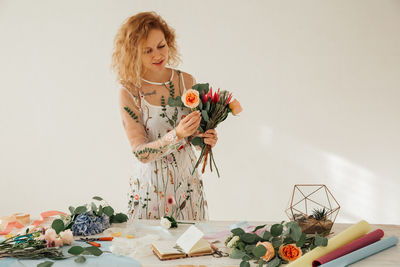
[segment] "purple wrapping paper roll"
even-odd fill
[[[369,233],[364,236],[353,241],[341,247],[336,250],[317,259],[313,261],[312,266],[314,267],[319,266],[326,263],[350,253],[354,251],[376,242],[382,238],[384,234],[383,230],[379,229]]]

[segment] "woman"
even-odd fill
[[[164,216],[172,216],[176,219],[185,220],[208,220],[207,204],[203,190],[203,183],[197,171],[192,174],[196,158],[190,140],[196,133],[201,119],[199,111],[189,113],[187,109],[168,106],[168,98],[182,95],[195,84],[194,78],[189,74],[167,66],[176,64],[179,60],[174,31],[160,16],[153,12],[143,12],[129,18],[120,28],[115,38],[115,49],[112,57],[113,67],[122,86],[120,93],[120,109],[124,128],[134,154],[139,162],[136,174],[131,178],[129,197],[129,212],[130,218],[147,219],[158,219]],[[205,143],[215,147],[217,140],[217,134],[215,130],[210,130],[197,136],[203,137]]]

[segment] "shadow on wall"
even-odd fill
[[[395,211],[398,201],[395,194],[388,194],[388,192],[392,192],[396,185],[393,181],[378,176],[369,170],[352,162],[341,156],[328,152],[322,151],[312,146],[303,143],[293,137],[264,125],[260,130],[260,142],[263,149],[268,153],[274,153],[274,157],[284,159],[294,169],[304,170],[308,177],[303,180],[298,180],[303,177],[295,177],[297,182],[306,184],[313,183],[326,184],[341,206],[341,209],[337,218],[338,222],[353,222],[364,219],[372,223],[400,223],[399,215],[391,211]]]

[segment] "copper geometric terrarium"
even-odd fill
[[[286,209],[286,213],[290,220],[298,222],[299,225],[304,233],[311,234],[317,233],[325,235],[329,234],[340,209],[340,206],[326,185],[320,184],[300,184],[294,186],[293,193],[290,202],[290,206]]]

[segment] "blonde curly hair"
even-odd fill
[[[130,89],[141,87],[141,81],[140,77],[143,75],[143,71],[141,59],[143,42],[147,39],[149,32],[154,29],[160,30],[164,33],[165,39],[169,48],[169,56],[167,64],[171,66],[176,66],[180,61],[180,56],[178,52],[176,41],[175,30],[168,26],[166,22],[155,12],[142,12],[128,18],[122,25],[115,36],[114,43],[114,51],[112,55],[112,62],[111,66],[117,75],[117,79],[121,84],[121,85]]]

